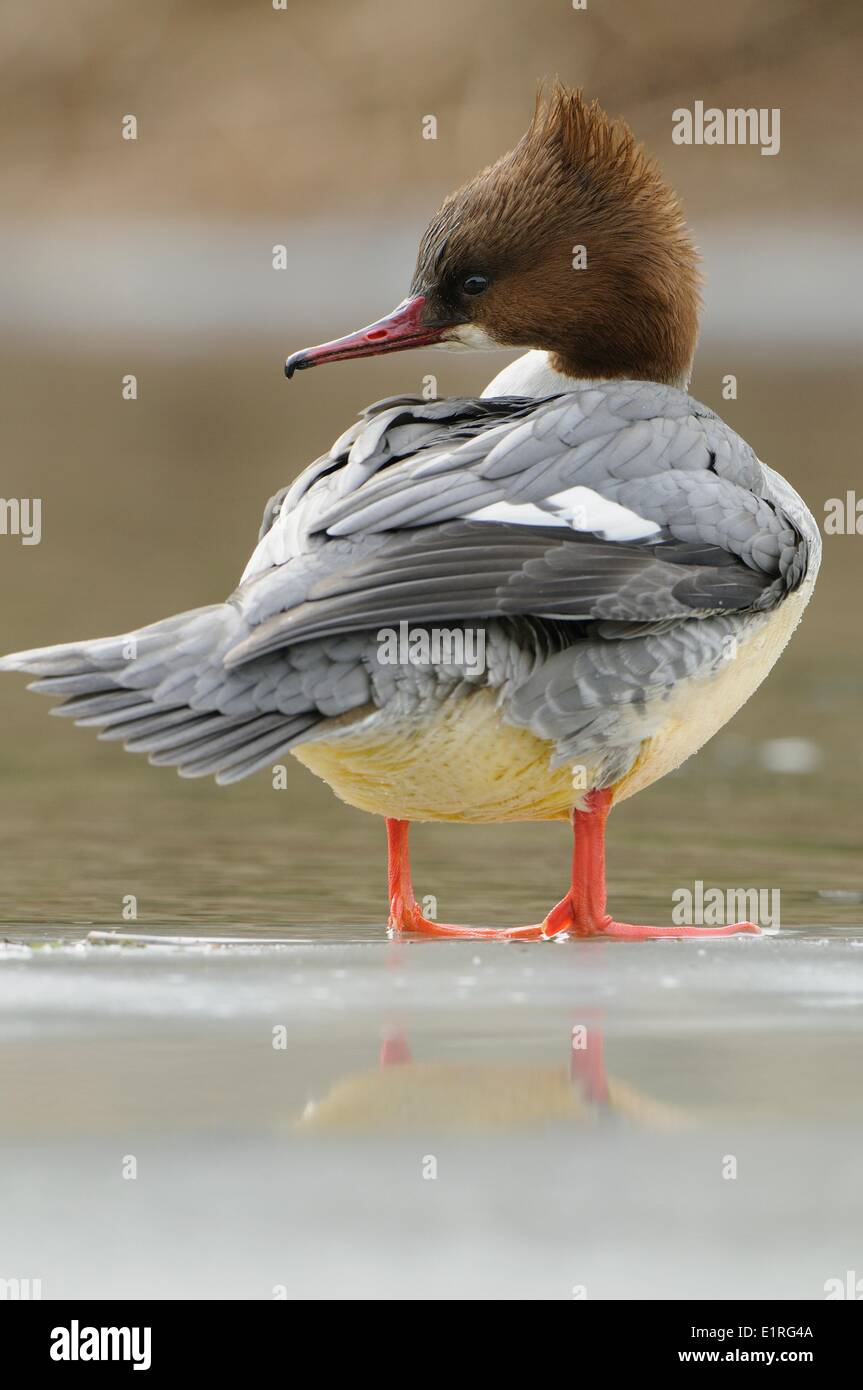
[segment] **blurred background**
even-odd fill
[[[487,0],[291,0],[279,11],[266,0],[148,0],[147,6],[86,0],[52,10],[8,0],[0,16],[0,153],[5,177],[0,229],[2,496],[43,498],[42,544],[1,536],[2,650],[117,632],[227,595],[252,548],[265,500],[327,446],[369,400],[415,390],[433,372],[440,394],[478,392],[506,358],[426,352],[337,365],[285,382],[285,354],[378,317],[406,294],[420,231],[445,193],[513,144],[529,120],[537,80],[556,73],[628,119],[679,191],[706,263],[705,319],[692,389],[796,485],[820,520],[826,502],[859,485],[860,208],[858,79],[863,12],[852,0],[596,1],[580,12],[565,0],[506,6]],[[289,789],[276,792],[267,773],[231,789],[184,781],[47,716],[48,706],[8,676],[2,682],[0,837],[4,859],[0,916],[7,924],[116,923],[124,894],[138,896],[138,925],[184,922],[254,925],[383,923],[383,826],[344,806],[289,758]],[[858,922],[863,883],[859,854],[861,538],[828,536],[820,586],[800,632],[761,692],[696,760],[616,813],[609,868],[616,912],[634,920],[667,921],[673,888],[694,882],[781,887],[783,924]],[[418,882],[454,920],[530,920],[559,895],[568,859],[566,827],[425,828],[415,836]],[[672,110],[694,104],[781,109],[781,150],[673,145]],[[138,400],[122,399],[122,377],[137,376]],[[273,245],[288,247],[287,269],[272,269]],[[737,400],[722,399],[722,380],[737,376]],[[125,116],[136,116],[137,140],[121,138]],[[437,139],[422,139],[425,116],[437,117]]]

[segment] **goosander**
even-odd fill
[[[781,654],[811,595],[821,554],[818,528],[798,494],[713,412],[686,394],[700,315],[698,261],[677,198],[625,125],[559,82],[539,97],[530,127],[515,148],[446,199],[423,235],[408,298],[368,328],[289,356],[286,375],[322,364],[430,345],[527,348],[476,398],[393,397],[376,403],[266,508],[257,546],[231,598],[123,635],[32,650],[3,658],[0,668],[34,673],[32,689],[65,699],[55,711],[186,775],[232,783],[290,751],[349,804],[386,818],[389,856],[389,927],[392,932],[525,938],[714,936],[759,930],[754,924],[655,927],[615,922],[606,910],[604,837],[610,807],[668,773],[704,744],[748,699]],[[451,926],[423,916],[414,894],[407,851],[410,821],[500,822],[571,819],[574,835],[571,887],[540,924],[497,929]],[[383,658],[383,638],[407,634],[409,656]],[[469,637],[480,637],[481,661],[465,656]],[[443,630],[451,646],[438,651],[432,639]]]

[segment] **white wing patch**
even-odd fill
[[[575,486],[546,498],[541,506],[533,503],[515,504],[502,501],[468,514],[467,520],[511,523],[527,525],[562,526],[578,531],[591,532],[605,540],[623,542],[647,538],[660,532],[659,525],[583,486]]]
[[[518,504],[500,501],[477,510],[466,515],[465,520],[474,521],[567,527],[569,523],[565,517],[546,511],[532,503]]]
[[[547,502],[556,510],[562,511],[572,528],[579,531],[589,531],[601,534],[603,539],[614,541],[625,541],[645,538],[658,533],[662,528],[657,524],[583,486],[575,486],[550,497]]]

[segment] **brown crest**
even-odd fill
[[[515,148],[446,199],[422,238],[412,292],[426,294],[430,315],[472,324],[496,344],[548,350],[557,369],[576,377],[633,377],[682,384],[688,377],[698,330],[698,258],[689,236],[678,199],[623,120],[609,118],[596,101],[587,102],[581,93],[556,82],[539,92],[532,123]],[[466,295],[462,286],[474,276],[488,280],[485,290]]]

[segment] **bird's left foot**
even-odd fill
[[[616,921],[607,914],[592,913],[578,908],[568,894],[548,915],[542,925],[542,936],[546,939],[564,936],[583,938],[595,937],[634,940],[681,938],[721,937],[742,934],[761,934],[761,929],[749,921],[714,927],[682,926],[658,926],[634,924]]]

